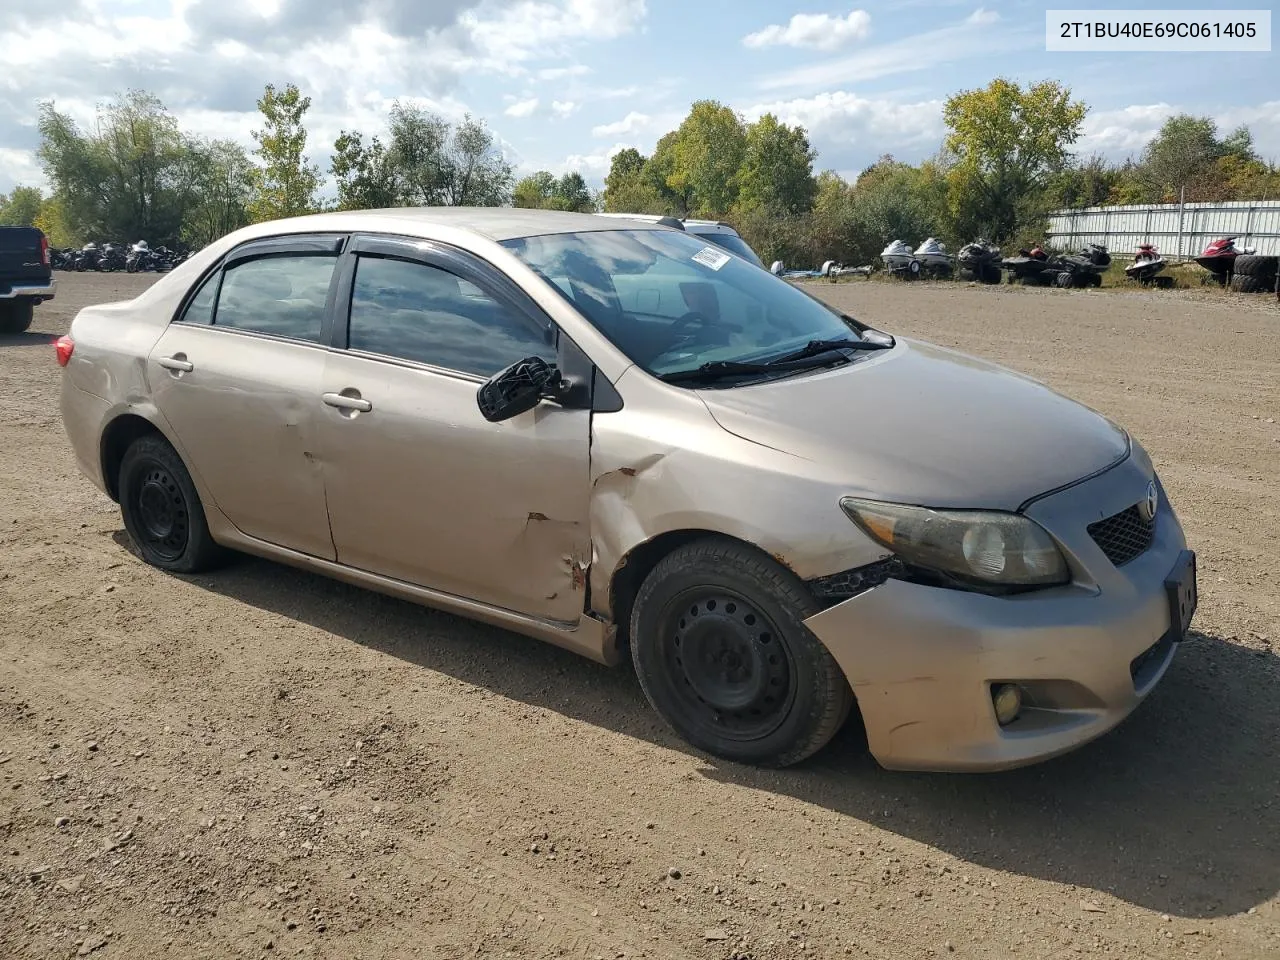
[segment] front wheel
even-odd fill
[[[797,763],[822,748],[842,726],[853,704],[853,694],[831,654],[802,622],[820,609],[800,580],[773,560],[735,541],[709,537],[680,547],[661,561],[643,582],[633,608],[630,626],[632,657],[642,689],[652,706],[681,737],[710,753],[739,762],[781,767]]]
[[[189,574],[212,568],[224,558],[225,552],[211,537],[201,502],[187,469],[173,447],[159,435],[139,437],[128,449],[121,462],[118,484],[119,500],[126,529],[146,562],[167,571]]]

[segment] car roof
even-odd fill
[[[738,233],[731,225],[723,221],[701,219],[685,218],[680,221],[688,232],[698,232],[709,233],[713,232]],[[651,223],[658,223],[668,218],[658,215],[650,214],[609,212],[595,215],[600,217],[615,218],[622,218]]]
[[[332,212],[274,221],[270,224],[277,233],[322,230],[341,230],[388,229],[394,222],[403,225],[439,226],[463,230],[496,241],[551,234],[612,230],[621,229],[614,219],[596,215],[514,207],[411,207]],[[644,229],[657,226],[637,223],[637,227]]]

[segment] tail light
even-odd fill
[[[45,266],[49,266],[51,262],[48,239],[46,235],[42,234],[41,237],[41,254],[42,262]]]
[[[64,335],[59,337],[55,342],[56,356],[59,367],[66,367],[73,354],[75,345],[73,339],[69,336]]]

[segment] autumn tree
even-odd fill
[[[366,144],[360,131],[342,131],[335,141],[331,164],[331,171],[337,183],[339,209],[348,210],[385,208],[400,205],[404,194],[401,176],[392,158],[392,154],[376,135]]]
[[[263,116],[263,127],[252,132],[260,167],[255,173],[255,194],[249,206],[249,214],[255,222],[296,216],[315,211],[316,195],[320,182],[320,170],[306,158],[307,131],[303,122],[311,104],[310,98],[302,95],[296,85],[288,84],[281,92],[269,83],[256,105]]]
[[[1070,148],[1079,137],[1087,106],[1071,98],[1070,90],[1056,81],[1048,80],[1023,86],[1000,77],[984,88],[957,93],[945,102],[944,119],[949,131],[943,146],[956,158],[949,176],[950,212],[957,227],[964,235],[982,235],[1002,243],[1016,232],[1020,219],[1030,214],[1049,175],[1066,165]]]

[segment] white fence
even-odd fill
[[[1094,207],[1053,212],[1049,218],[1049,244],[1055,248],[1074,249],[1088,243],[1102,243],[1116,257],[1132,256],[1139,243],[1152,242],[1166,258],[1188,258],[1196,256],[1210,243],[1222,237],[1236,236],[1237,247],[1254,247],[1259,254],[1280,255],[1280,200],[1271,201],[1171,204],[1167,205]]]

